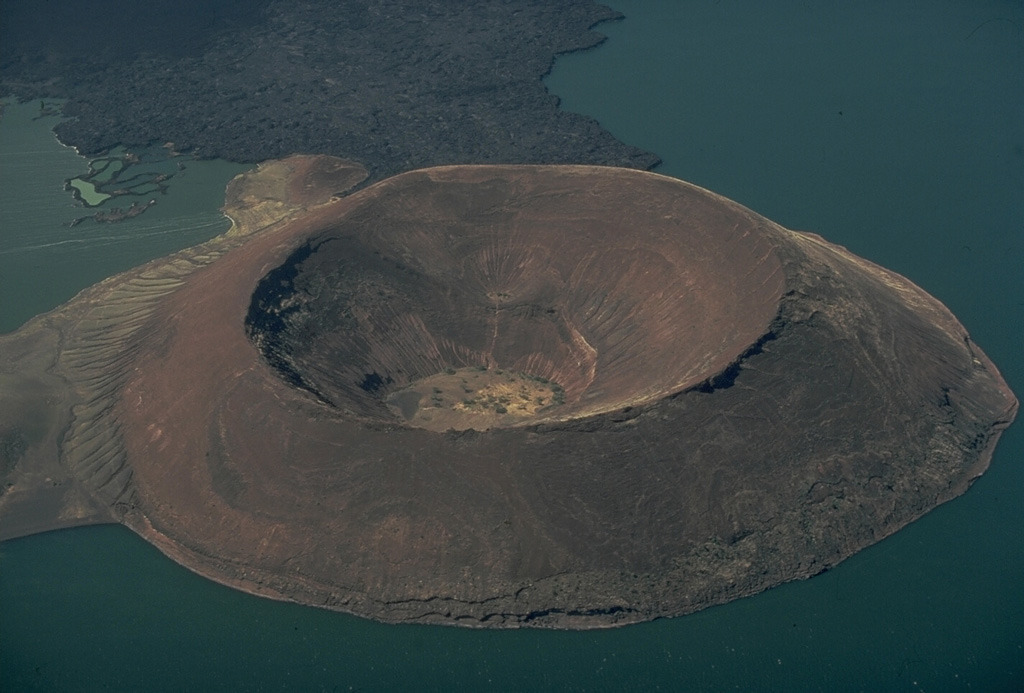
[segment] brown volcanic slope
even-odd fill
[[[237,224],[228,236],[106,281],[0,343],[0,453],[6,484],[0,503],[1,537],[92,521],[122,521],[183,564],[208,577],[248,591],[382,619],[492,626],[600,627],[684,613],[820,572],[962,492],[987,466],[998,436],[1015,415],[1017,402],[993,366],[944,307],[910,282],[809,234],[791,232],[709,191],[652,173],[597,167],[446,167],[403,174],[341,199],[330,198],[366,175],[358,167],[318,156],[273,163],[231,185],[228,208]]]

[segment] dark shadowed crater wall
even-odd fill
[[[754,232],[757,225],[709,195],[679,193],[679,182],[653,177],[634,192],[639,201],[622,213],[636,183],[570,169],[545,171],[547,187],[537,188],[506,169],[470,169],[466,182],[446,179],[452,170],[409,174],[402,183],[385,183],[385,192],[324,229],[318,229],[257,285],[245,320],[249,337],[285,380],[310,392],[326,403],[366,416],[391,418],[384,404],[388,395],[425,378],[463,368],[506,370],[558,385],[565,400],[554,415],[561,418],[637,404],[715,376],[761,336],[775,315],[782,278],[770,244]],[[645,204],[656,192],[677,201],[659,207]]]

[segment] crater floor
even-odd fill
[[[564,404],[564,388],[542,377],[516,372],[478,366],[472,368],[452,369],[415,381],[388,396],[387,403],[390,409],[411,425],[439,432],[470,429],[481,430],[525,424],[557,413],[556,409]]]

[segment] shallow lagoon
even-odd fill
[[[990,470],[968,494],[822,576],[688,617],[602,632],[488,632],[412,626],[385,626],[326,612],[256,599],[196,578],[120,527],[98,527],[51,533],[0,544],[0,678],[14,689],[232,689],[380,690],[416,681],[422,689],[741,690],[1013,690],[1024,678],[1024,517],[1019,510],[1024,488],[1024,438],[1019,424],[1005,433]],[[612,39],[597,50],[561,58],[547,83],[569,109],[593,114],[618,137],[661,154],[666,172],[722,192],[791,227],[813,230],[913,279],[948,304],[1021,395],[1024,383],[1019,347],[1024,319],[1024,78],[1024,11],[1009,2],[875,3],[839,11],[787,1],[756,11],[747,3],[660,3],[624,0],[612,4],[630,19],[601,27]],[[0,255],[0,321],[58,304],[63,294],[145,259],[149,244],[120,256],[127,240],[72,244],[85,257],[106,257],[109,264],[92,270],[62,252],[60,244],[21,257],[36,268],[24,271],[3,253],[29,244],[3,225]],[[86,171],[81,161],[53,156],[55,190],[39,184],[25,210],[75,208],[61,181]],[[150,237],[153,257],[170,252],[179,236],[172,230]],[[197,218],[214,217],[221,193],[212,183]],[[7,287],[26,286],[11,304]],[[59,242],[37,229],[35,242]],[[159,205],[130,223],[146,223]],[[0,127],[0,153],[8,160]]]
[[[184,160],[180,172],[174,162],[166,196],[150,190],[150,197],[118,196],[104,200],[98,208],[86,208],[64,189],[64,181],[89,174],[89,162],[70,148],[61,145],[50,130],[58,121],[57,115],[41,116],[38,102],[17,105],[7,102],[0,125],[0,333],[12,331],[34,315],[56,307],[86,287],[116,273],[190,245],[194,245],[227,230],[229,222],[219,210],[227,180],[251,167],[219,161],[199,162]],[[144,203],[155,198],[156,204],[139,216],[114,223],[100,223],[88,218],[71,227],[75,220],[114,207],[126,207],[136,199]]]

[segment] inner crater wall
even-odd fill
[[[540,415],[565,419],[638,404],[697,384],[723,370],[764,334],[777,312],[785,280],[773,248],[771,223],[697,187],[649,175],[638,186],[588,171],[567,167],[546,178],[542,189],[531,179],[492,168],[460,173],[457,181],[446,168],[398,176],[375,196],[307,236],[284,263],[268,272],[255,290],[247,321],[250,338],[283,377],[339,408],[372,417],[394,417],[384,403],[388,394],[445,370],[475,367],[508,370],[552,381],[564,389],[564,404]],[[659,205],[644,205],[644,197],[658,198]]]

